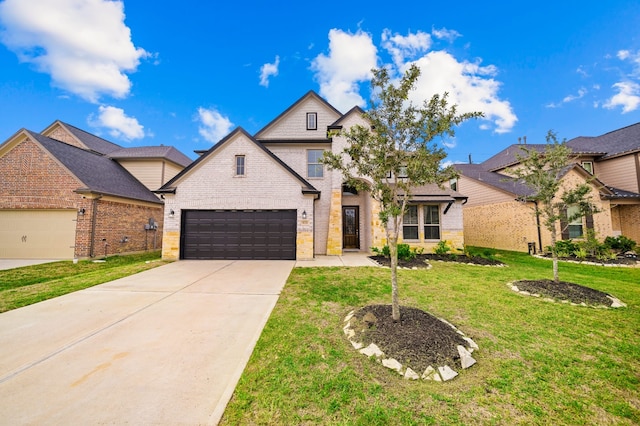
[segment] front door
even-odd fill
[[[359,207],[355,206],[353,207],[343,207],[343,248],[348,249],[360,249],[359,238]]]

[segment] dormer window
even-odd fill
[[[306,126],[307,130],[317,130],[317,113],[315,112],[311,112],[306,114]]]
[[[593,174],[593,162],[589,161],[583,161],[581,164],[584,169],[591,174]]]

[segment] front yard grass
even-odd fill
[[[0,312],[3,312],[90,287],[163,265],[168,262],[160,261],[160,252],[156,251],[139,254],[109,257],[103,262],[94,262],[90,260],[83,260],[75,264],[71,261],[62,261],[5,270],[0,270]]]
[[[350,310],[374,303],[390,303],[389,270],[380,268],[294,268],[225,412],[221,424],[354,424],[358,425],[417,424],[447,425],[452,424],[552,424],[556,425],[597,424],[640,424],[640,269],[614,268],[560,263],[560,279],[591,287],[612,294],[629,306],[617,309],[596,309],[549,302],[515,293],[505,285],[509,281],[552,277],[552,266],[549,261],[514,252],[498,252],[497,257],[507,264],[507,268],[485,267],[436,262],[431,270],[403,270],[399,272],[401,304],[422,309],[453,323],[481,347],[473,356],[479,362],[450,382],[408,381],[392,371],[356,352],[342,333],[343,319]]]

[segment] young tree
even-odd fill
[[[533,195],[522,196],[523,201],[534,201],[534,213],[541,218],[543,226],[550,231],[553,262],[553,273],[555,282],[559,282],[558,269],[558,259],[556,247],[558,228],[562,233],[571,222],[599,211],[591,200],[591,185],[585,182],[570,188],[563,186],[561,180],[574,162],[574,157],[570,148],[565,144],[565,140],[559,143],[556,133],[549,131],[546,137],[547,145],[542,153],[522,145],[523,155],[515,155],[520,163],[513,171],[514,176],[524,182],[533,191]]]
[[[392,314],[394,322],[400,320],[397,274],[397,244],[403,216],[413,188],[430,183],[442,184],[457,175],[452,167],[442,168],[441,163],[447,154],[433,142],[436,137],[453,136],[455,126],[472,117],[480,117],[481,113],[458,114],[455,106],[448,106],[446,92],[443,96],[435,95],[421,106],[415,106],[408,99],[420,74],[419,68],[413,64],[406,72],[396,86],[392,83],[387,68],[374,69],[371,83],[373,97],[364,116],[368,122],[368,126],[356,125],[342,132],[349,143],[342,153],[325,152],[323,161],[329,168],[342,171],[346,184],[361,190],[368,191],[380,204],[380,218],[385,228],[391,260]]]

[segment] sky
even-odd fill
[[[596,136],[640,122],[640,1],[607,0],[517,2],[513,1],[400,2],[277,2],[157,1],[67,0],[1,0],[0,5],[0,142],[8,139],[23,127],[38,133],[58,119],[123,146],[172,145],[193,159],[195,150],[208,149],[238,126],[254,134],[312,89],[343,113],[357,105],[366,109],[370,94],[371,68],[386,66],[396,79],[413,63],[422,70],[411,101],[418,103],[444,92],[460,112],[481,111],[485,117],[460,124],[454,137],[435,141],[446,149],[448,162],[481,162],[518,140],[544,144],[547,131],[554,130],[560,140],[583,136]]]

